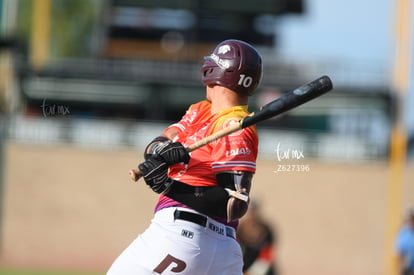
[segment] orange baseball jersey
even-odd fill
[[[193,151],[190,154],[191,158],[188,164],[180,163],[170,167],[169,177],[193,186],[212,186],[217,185],[216,180],[216,173],[227,171],[244,171],[255,172],[258,144],[258,138],[255,125],[231,134]],[[238,121],[248,115],[247,106],[236,106],[221,111],[215,114],[211,114],[211,104],[207,101],[202,101],[190,106],[186,113],[178,123],[171,125],[168,129],[174,127],[180,132],[175,136],[174,141],[181,142],[184,146],[188,146],[201,139]],[[156,210],[166,207],[180,205],[180,204],[161,194]]]

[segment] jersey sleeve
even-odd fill
[[[208,116],[210,115],[210,103],[205,100],[191,105],[190,106],[182,117],[180,121],[171,125],[165,129],[164,133],[173,128],[179,132],[183,132],[184,131],[191,125],[200,121],[204,119]]]
[[[212,148],[212,159],[214,160],[211,165],[213,172],[218,173],[228,171],[247,171],[255,173],[256,169],[256,160],[258,152],[258,138],[256,128],[257,127],[253,126],[238,131],[216,141],[211,144]],[[237,123],[242,117],[228,117],[220,120],[214,127],[213,133],[214,132],[226,127],[233,123]]]

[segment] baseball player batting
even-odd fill
[[[235,236],[238,220],[247,210],[251,181],[256,169],[256,160],[258,148],[258,138],[255,126],[240,130],[189,153],[185,148],[196,141],[237,122],[248,114],[248,98],[254,93],[262,78],[262,59],[257,50],[247,43],[237,40],[227,40],[218,44],[211,55],[204,58],[201,73],[202,81],[206,87],[206,100],[191,105],[180,121],[170,126],[147,146],[144,155],[145,161],[138,166],[147,185],[160,196],[155,208],[155,214],[150,226],[131,243],[114,262],[107,273],[109,275],[183,274],[195,275],[212,274],[241,275],[243,266],[242,253]]]
[[[108,271],[108,275],[183,274],[196,275],[242,275],[243,262],[241,249],[235,235],[239,219],[247,212],[252,178],[256,170],[256,161],[258,150],[258,137],[254,123],[310,100],[332,88],[329,78],[325,77],[299,88],[277,102],[271,104],[253,116],[248,116],[247,108],[249,96],[253,95],[262,78],[262,59],[257,50],[247,43],[239,40],[226,40],[218,44],[210,56],[205,57],[201,70],[201,79],[206,88],[206,100],[191,105],[180,121],[170,126],[159,136],[149,143],[144,152],[145,159],[131,175],[135,181],[142,175],[147,185],[155,192],[160,194],[150,226],[131,243],[114,262]],[[198,142],[203,144],[191,150],[191,146]],[[228,132],[223,136],[223,129],[234,129]],[[212,140],[216,133],[221,139]]]

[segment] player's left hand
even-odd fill
[[[168,165],[164,162],[155,158],[151,158],[142,163],[138,165],[139,170],[142,172],[144,180],[149,187],[155,192],[160,194],[166,192],[174,181],[168,177]]]

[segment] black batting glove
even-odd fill
[[[144,154],[144,159],[147,160],[150,158],[157,158],[158,156],[158,152],[164,147],[170,143],[170,140],[167,138],[163,136],[158,136],[149,143],[145,149]]]
[[[179,142],[171,142],[160,148],[157,155],[169,165],[176,164],[182,162],[186,163],[187,165],[190,159],[190,156],[188,152],[184,146]]]
[[[161,159],[169,165],[176,164],[182,162],[188,164],[190,157],[185,147],[181,143],[177,142],[173,142],[165,137],[159,136],[154,139],[146,148],[144,152],[144,156],[145,160],[152,158]]]
[[[155,158],[151,158],[142,163],[138,165],[139,170],[142,172],[144,180],[149,187],[155,192],[159,194],[167,192],[170,186],[172,185],[173,181],[172,179],[168,177],[168,165],[164,162]]]

